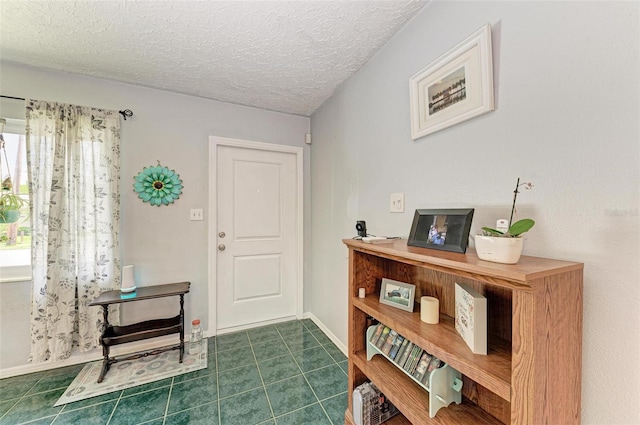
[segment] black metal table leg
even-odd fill
[[[180,297],[180,348],[179,363],[183,363],[184,347],[184,294],[181,294]]]

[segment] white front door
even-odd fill
[[[228,145],[230,139],[218,139],[215,149],[216,221],[214,238],[215,256],[216,315],[215,322],[218,331],[287,318],[298,317],[301,313],[301,248],[300,181],[301,149],[280,147],[273,145],[235,141],[237,145]]]

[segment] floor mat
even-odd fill
[[[183,362],[179,364],[179,350],[174,350],[133,360],[122,361],[112,364],[102,383],[96,383],[102,367],[102,361],[87,363],[53,407],[125,389],[206,368],[207,368],[207,344],[203,343],[203,352],[191,356],[186,352],[189,344],[185,344],[185,350]]]

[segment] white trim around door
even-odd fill
[[[296,155],[297,201],[296,211],[297,223],[297,280],[296,313],[297,319],[303,319],[303,280],[304,214],[303,149],[299,147],[213,136],[209,136],[209,208],[208,217],[209,221],[208,252],[209,310],[209,327],[207,334],[211,336],[217,335],[217,320],[216,315],[217,311],[217,281],[216,254],[218,237],[217,220],[217,146],[227,146],[266,151],[291,153]]]

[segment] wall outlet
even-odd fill
[[[190,212],[190,220],[193,221],[202,221],[203,219],[203,209],[191,209]]]
[[[404,197],[404,193],[395,193],[390,195],[390,212],[395,213],[403,213],[404,211],[404,204],[405,202]]]

